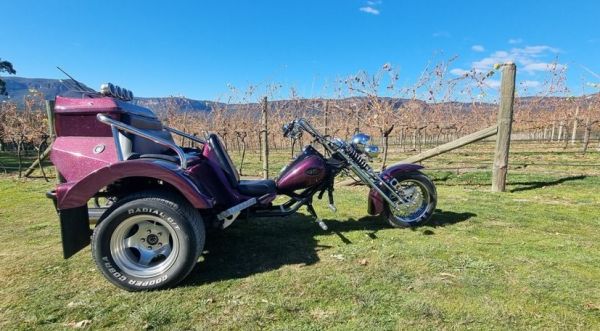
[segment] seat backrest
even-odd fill
[[[228,154],[221,140],[218,136],[214,134],[210,134],[208,139],[208,143],[216,155],[220,166],[227,178],[232,187],[237,187],[239,183],[240,177],[238,172],[236,168]]]
[[[171,150],[167,147],[163,146],[152,141],[129,133],[121,133],[119,138],[124,159],[129,159],[132,155],[157,154],[164,154]],[[124,123],[139,129],[144,130],[160,138],[173,142],[173,139],[170,133],[164,129],[160,121],[155,118],[150,118],[128,114],[124,114],[121,119]]]

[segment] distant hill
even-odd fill
[[[28,78],[9,76],[3,76],[2,78],[6,83],[8,97],[4,97],[0,96],[0,100],[11,100],[22,106],[24,96],[30,94],[32,89],[42,93],[47,100],[53,99],[58,95],[77,95],[77,88],[75,83],[69,79],[65,80],[37,78]],[[213,110],[217,107],[233,111],[241,109],[256,108],[257,104],[246,105],[236,104],[227,104],[204,100],[198,100],[181,97],[136,97],[133,101],[134,104],[149,108],[157,112],[165,111],[174,105],[179,111],[205,112],[209,112]],[[286,100],[270,101],[269,104],[276,109],[287,109],[291,107],[298,109],[313,109],[318,108],[324,105],[325,99],[301,99],[299,100]],[[335,101],[339,105],[350,104],[359,102],[361,98],[348,98]],[[397,99],[393,102],[398,105],[405,101],[401,99]]]
[[[0,100],[12,100],[19,104],[23,105],[23,97],[30,93],[32,89],[41,92],[47,100],[53,99],[58,95],[77,95],[75,82],[68,80],[49,79],[39,78],[30,78],[3,76],[9,97],[0,96]],[[133,103],[153,110],[160,113],[174,106],[180,111],[201,112],[209,112],[217,109],[255,111],[259,114],[259,104],[227,104],[204,100],[197,100],[180,97],[140,97],[134,99]],[[269,102],[269,106],[273,109],[295,112],[298,117],[298,112],[310,112],[316,109],[323,109],[328,99],[300,99],[298,100],[278,100]],[[432,105],[420,100],[413,100],[381,97],[391,102],[393,108],[398,109],[403,105],[416,106],[427,110]],[[364,102],[364,98],[358,97],[351,97],[342,99],[329,100],[330,105],[344,108]],[[568,98],[560,97],[547,97],[541,102],[537,101],[540,110],[549,110],[556,105],[557,98],[559,103],[570,102]],[[471,103],[449,102],[442,105],[466,111],[471,109]],[[521,97],[516,100],[522,103],[536,102],[537,97]],[[486,107],[496,107],[491,104],[487,104]],[[577,97],[589,99],[589,96]]]
[[[60,80],[55,79],[33,78],[14,77],[8,76],[10,77],[3,76],[2,80],[6,82],[6,90],[8,94],[8,97],[0,96],[0,100],[15,100],[17,103],[22,102],[24,96],[28,95],[31,89],[34,89],[42,93],[48,100],[53,99],[56,95],[60,95],[69,92],[69,82],[63,82]]]
[[[46,100],[53,100],[57,95],[68,96],[77,94],[77,88],[75,83],[69,79],[63,80],[56,79],[30,78],[3,76],[2,78],[6,83],[6,88],[8,96],[0,96],[0,100],[10,100],[22,105],[24,97],[32,92],[30,90],[35,90],[43,94]],[[174,103],[177,108],[183,111],[199,111],[206,112],[211,111],[216,103],[211,101],[196,100],[179,97],[170,98],[164,97],[150,97],[148,98],[134,98],[133,103],[149,108],[159,112],[166,110],[170,103]]]

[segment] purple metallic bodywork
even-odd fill
[[[322,182],[326,175],[326,169],[327,169],[325,161],[320,155],[310,154],[302,154],[291,164],[286,168],[277,180],[277,189],[279,193],[289,192],[310,187]]]
[[[88,98],[69,98],[57,96],[55,108],[55,123],[56,133],[58,137],[70,136],[87,137],[96,137],[101,136],[108,137],[112,137],[110,127],[96,120],[96,114],[101,113],[117,119],[124,113],[130,113],[137,114],[150,112],[147,109],[116,99],[108,97]]]
[[[57,97],[55,109],[57,138],[53,145],[51,160],[66,181],[58,185],[56,191],[58,209],[69,209],[86,205],[88,200],[104,187],[121,179],[135,177],[144,177],[157,179],[176,187],[185,198],[197,209],[212,208],[216,201],[204,191],[198,179],[204,176],[197,165],[203,161],[201,157],[188,158],[189,169],[183,170],[175,163],[159,160],[145,159],[126,161],[118,161],[115,143],[110,127],[98,121],[95,115],[102,113],[118,119],[124,112],[136,114],[147,114],[150,110],[108,97],[86,99]]]
[[[51,161],[59,170],[67,182],[75,182],[80,180],[97,170],[118,162],[114,140],[112,137],[67,137],[58,137],[54,143],[51,156]]]
[[[415,164],[396,164],[387,168],[379,175],[384,179],[388,180],[396,176],[397,174],[406,173],[417,171],[424,168],[423,166]],[[384,204],[385,202],[378,192],[372,189],[371,189],[369,193],[368,204],[368,213],[371,215],[378,215],[382,213],[384,209]]]
[[[59,209],[64,209],[75,208],[86,204],[88,200],[94,196],[100,189],[120,179],[136,177],[144,177],[157,179],[176,187],[179,191],[194,207],[199,209],[212,208],[215,203],[213,198],[202,192],[196,183],[193,178],[196,173],[189,173],[181,169],[178,165],[167,161],[145,159],[147,160],[134,160],[115,163],[106,167],[99,169],[86,177],[76,182],[68,182],[57,187],[57,201]]]

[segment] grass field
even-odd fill
[[[327,210],[325,201],[317,201],[317,211],[329,226],[331,231],[323,231],[305,214],[274,220],[240,220],[226,230],[209,236],[204,255],[189,278],[176,289],[147,293],[126,293],[109,284],[95,268],[88,248],[68,260],[63,260],[57,219],[51,204],[43,195],[52,185],[41,180],[18,180],[11,176],[0,177],[0,241],[4,244],[1,252],[0,329],[61,329],[73,327],[79,322],[93,328],[142,329],[454,329],[600,329],[600,201],[599,152],[582,155],[556,147],[532,152],[530,148],[514,146],[507,194],[489,193],[490,173],[486,170],[459,171],[446,168],[489,162],[491,148],[484,144],[468,150],[462,150],[425,163],[441,170],[430,172],[438,186],[439,204],[431,225],[411,229],[390,229],[378,218],[366,217],[366,189],[362,187],[341,187],[336,190],[337,214]],[[248,175],[258,172],[258,160],[252,156],[247,163]],[[286,162],[282,151],[271,169],[277,169]]]

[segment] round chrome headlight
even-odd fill
[[[374,158],[378,157],[380,152],[378,146],[374,145],[369,145],[365,147],[364,153],[370,158]]]
[[[362,133],[356,133],[352,138],[351,142],[353,147],[355,147],[358,151],[363,152],[365,152],[365,147],[369,144],[370,140],[370,136],[366,134]]]

